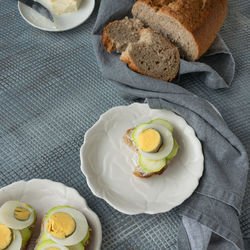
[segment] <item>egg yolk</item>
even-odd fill
[[[48,247],[50,248],[46,248],[46,250],[61,250],[59,248],[53,247]]]
[[[27,209],[23,207],[16,207],[14,212],[14,216],[17,220],[24,221],[28,220],[31,214],[31,212]]]
[[[138,140],[138,148],[144,152],[156,152],[159,148],[162,142],[160,133],[157,130],[153,129],[150,128],[150,129],[143,130],[138,136],[137,142]]]
[[[7,225],[1,224],[0,225],[0,249],[4,249],[8,247],[11,243],[12,239],[12,233],[11,229],[6,226]]]
[[[46,224],[46,229],[49,234],[56,238],[60,239],[64,239],[69,236],[75,231],[75,226],[76,228],[75,222],[71,215],[61,212],[56,213],[52,214]]]

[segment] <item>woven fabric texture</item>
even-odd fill
[[[28,25],[19,15],[16,1],[8,1],[0,0],[0,152],[0,188],[20,179],[45,178],[61,182],[77,189],[86,200],[90,208],[97,213],[102,224],[103,234],[102,249],[177,249],[177,232],[180,220],[178,207],[167,213],[154,215],[143,215],[130,216],[119,213],[102,200],[93,196],[87,185],[85,178],[81,173],[80,168],[79,150],[82,143],[86,130],[92,126],[102,113],[115,106],[130,104],[119,96],[115,85],[101,76],[92,47],[91,32],[95,21],[98,8],[98,0],[93,14],[84,24],[68,32],[56,33],[43,32]],[[239,138],[245,146],[250,156],[250,53],[250,4],[248,0],[242,0],[236,1],[230,0],[228,17],[220,33],[233,54],[236,64],[236,71],[234,80],[231,87],[225,90],[213,90],[208,88],[194,76],[185,76],[182,80],[182,86],[213,103],[222,114],[229,127]],[[241,227],[244,238],[250,238],[250,175],[240,218]]]

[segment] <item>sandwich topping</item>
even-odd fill
[[[150,128],[142,131],[138,136],[138,146],[141,151],[151,153],[157,152],[160,147],[162,143],[162,138],[159,132],[156,130],[152,128]]]
[[[14,212],[14,216],[17,220],[24,221],[28,220],[31,214],[31,212],[27,209],[23,207],[22,207],[19,206],[15,208]]]
[[[0,250],[6,249],[11,243],[12,241],[12,230],[5,225],[4,224],[0,224]]]
[[[37,246],[36,250],[38,249],[45,250],[49,247],[59,248],[61,250],[67,249],[68,246],[74,246],[79,244],[79,247],[83,246],[85,238],[88,240],[89,232],[89,228],[88,223],[85,216],[79,211],[69,206],[58,206],[51,209],[47,214],[44,219],[43,229],[44,231]]]
[[[74,220],[71,215],[68,214],[63,212],[58,212],[53,214],[52,214],[46,224],[46,229],[49,234],[58,239],[64,239],[69,236],[75,231],[76,225],[75,221]]]
[[[168,164],[173,157],[177,154],[178,150],[178,145],[177,141],[173,137],[173,127],[171,123],[166,120],[160,119],[156,119],[146,123],[140,124],[135,128],[131,134],[131,138],[134,144],[139,151],[138,164],[137,170],[141,168],[140,172],[150,173],[158,172]]]

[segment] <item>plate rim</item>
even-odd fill
[[[91,214],[91,216],[95,222],[95,226],[99,229],[97,230],[95,236],[97,240],[97,249],[101,249],[102,239],[102,228],[100,220],[96,213],[89,207],[86,201],[76,189],[72,187],[70,187],[60,182],[50,180],[45,178],[46,179],[32,178],[34,179],[24,180],[20,180],[12,183],[8,185],[4,186],[0,188],[0,193],[5,191],[5,189],[12,189],[13,186],[20,185],[24,183],[30,183],[35,182],[33,183],[41,182],[45,184],[48,183],[48,187],[53,186],[50,184],[61,186],[60,189],[65,188],[63,189],[69,190],[74,193],[78,198],[79,196],[79,200],[81,200],[84,205],[83,209],[88,211],[89,214]]]
[[[109,109],[100,115],[99,119],[86,131],[84,137],[84,141],[80,148],[80,168],[86,179],[88,185],[91,191],[96,197],[100,198],[106,202],[112,207],[116,209],[116,210],[120,212],[128,215],[147,214],[153,215],[154,214],[163,213],[167,212],[180,205],[192,195],[197,188],[199,184],[200,180],[203,175],[205,167],[204,166],[205,162],[205,158],[203,152],[202,145],[200,141],[195,132],[194,128],[190,126],[184,118],[173,111],[166,109],[164,110],[167,110],[182,118],[186,123],[192,130],[196,139],[199,143],[200,151],[201,149],[202,161],[202,170],[200,175],[197,179],[197,184],[194,189],[192,193],[189,195],[182,201],[176,204],[173,208],[169,209],[162,209],[158,211],[149,210],[145,211],[139,211],[135,212],[129,211],[120,207],[118,207],[103,195],[103,196],[95,191],[95,189],[91,183],[89,179],[89,177],[85,172],[84,165],[86,165],[83,155],[84,148],[86,143],[86,139],[90,130],[100,122],[106,114],[117,108],[128,107],[136,106],[137,105],[141,105],[148,106],[148,108],[150,108],[148,104],[144,103],[134,102],[134,103],[127,105],[121,105],[113,107]]]
[[[81,25],[90,17],[94,10],[95,6],[96,5],[95,0],[88,0],[91,1],[93,4],[92,8],[89,12],[88,15],[86,15],[84,19],[78,24],[74,26],[68,28],[62,29],[51,29],[35,25],[35,24],[27,19],[21,10],[20,3],[22,2],[18,1],[18,10],[22,18],[29,24],[35,28],[45,31],[52,32],[61,32],[70,30],[75,28]]]

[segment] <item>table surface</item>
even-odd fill
[[[87,186],[85,178],[81,173],[80,166],[79,150],[84,138],[84,134],[98,119],[101,114],[114,106],[131,104],[119,96],[114,83],[103,78],[99,70],[92,47],[91,34],[98,10],[99,1],[97,1],[95,10],[89,19],[82,25],[70,31],[59,33],[52,33],[41,31],[30,26],[19,15],[16,1],[8,1],[0,0],[0,150],[0,188],[15,181],[36,178],[46,178],[63,183],[77,189],[86,200],[90,208],[97,213],[102,224],[103,232],[102,249],[177,249],[177,236],[180,220],[178,207],[167,213],[152,215],[143,214],[134,216],[125,215],[115,210],[104,201],[95,197]],[[221,113],[231,129],[240,139],[250,155],[250,49],[250,4],[248,0],[234,1],[230,0],[227,19],[220,33],[232,52],[236,62],[236,71],[234,80],[231,88],[222,90],[213,90],[206,87],[202,82],[191,76],[185,76],[182,80],[182,86],[194,93],[210,101]],[[240,217],[241,229],[245,238],[250,238],[250,176]]]

